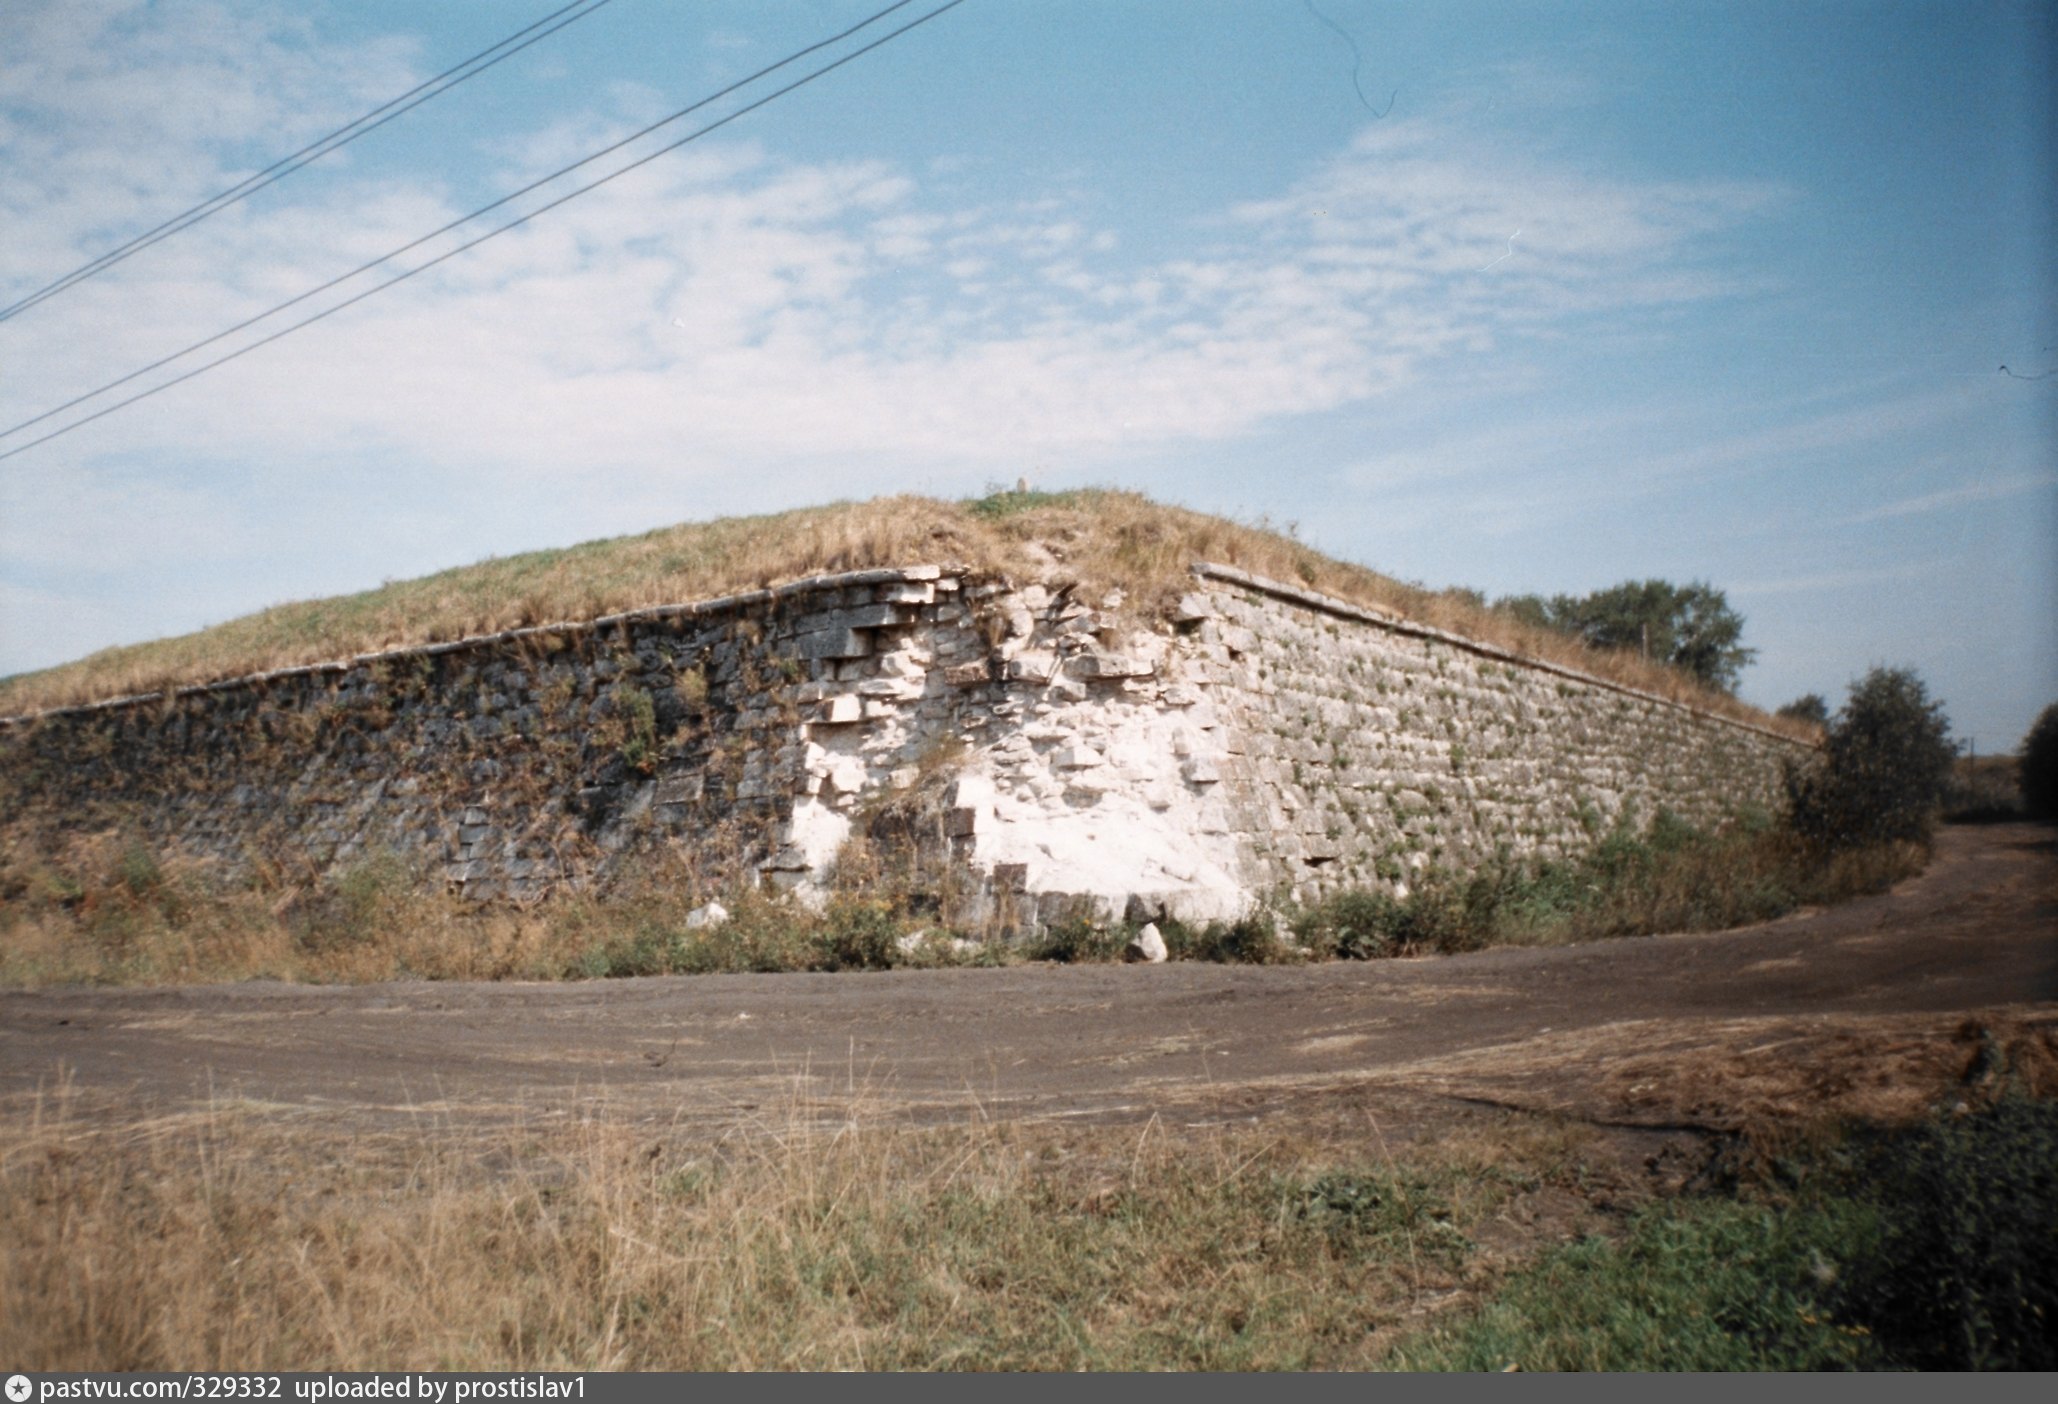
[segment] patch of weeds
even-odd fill
[[[320,953],[371,944],[388,938],[399,915],[410,905],[422,879],[414,865],[396,853],[380,852],[360,859],[296,900],[287,915],[296,946],[305,952]]]
[[[629,768],[646,775],[655,770],[661,747],[657,736],[655,700],[647,690],[632,684],[620,684],[610,692],[613,711],[621,729],[616,745],[617,756]]]
[[[704,709],[709,695],[709,683],[705,667],[698,665],[679,670],[672,686],[679,701],[689,713],[696,714]]]
[[[894,902],[876,897],[839,894],[831,899],[824,917],[825,952],[829,969],[886,969],[896,962],[896,942],[905,927]]]
[[[1070,507],[1076,500],[1079,494],[1066,491],[1044,491],[1029,489],[1006,489],[990,484],[986,496],[968,501],[965,506],[975,517],[989,521],[1001,520],[1026,511],[1050,507]]]
[[[1622,1371],[1883,1369],[2050,1370],[2058,1362],[2058,1142],[2058,1104],[2009,1093],[1982,1110],[1894,1130],[1872,1129],[1780,1163],[1776,1176],[1728,1195],[1658,1203],[1638,1213],[1621,1239],[1591,1238],[1560,1248],[1514,1278],[1465,1321],[1403,1341],[1385,1363],[1401,1369]]]
[[[2058,1104],[2011,1094],[1978,1113],[1932,1121],[1909,1133],[1880,1138],[1859,1160],[1860,1177],[1881,1224],[1875,1252],[1857,1257],[1839,1285],[1839,1310],[1877,1334],[1901,1364],[1924,1370],[2051,1370],[2058,1367]]]
[[[1297,962],[1305,956],[1278,938],[1271,917],[1260,912],[1232,922],[1211,922],[1198,927],[1175,921],[1159,923],[1170,958],[1236,964],[1274,964]]]
[[[1471,1247],[1467,1237],[1452,1224],[1452,1210],[1426,1176],[1408,1170],[1383,1168],[1373,1171],[1338,1168],[1288,1190],[1288,1199],[1296,1219],[1323,1234],[1335,1249],[1398,1255],[1448,1268],[1463,1262]]]
[[[1106,962],[1120,960],[1133,932],[1125,926],[1097,927],[1083,918],[1052,923],[1042,935],[1027,946],[1024,953],[1029,959],[1071,963]]]

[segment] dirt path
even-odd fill
[[[1293,967],[1031,967],[842,975],[675,977],[578,984],[396,984],[354,987],[239,986],[0,993],[0,1097],[17,1109],[65,1084],[81,1106],[124,1118],[225,1100],[327,1119],[471,1122],[573,1115],[602,1106],[617,1115],[709,1130],[803,1105],[927,1119],[1175,1116],[1189,1122],[1263,1116],[1374,1115],[1395,1134],[1424,1133],[1465,1104],[1555,1110],[1610,1124],[1723,1126],[1760,1113],[1909,1109],[1998,1055],[2047,1075],[2058,1052],[2058,837],[2047,827],[2001,825],[1945,830],[1931,869],[1886,895],[1741,931],[1433,959]]]

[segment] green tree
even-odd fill
[[[2025,809],[2033,816],[2058,819],[2058,703],[2053,703],[2042,711],[2026,736],[2021,750],[2018,782]]]
[[[1826,727],[1831,719],[1826,701],[1821,695],[1810,692],[1778,708],[1776,715],[1811,723],[1817,726]]]
[[[1734,691],[1743,668],[1755,658],[1757,650],[1741,646],[1744,619],[1728,604],[1723,592],[1702,581],[1683,586],[1664,580],[1629,581],[1585,596],[1557,595],[1547,599],[1533,595],[1506,597],[1496,606],[1524,623],[1548,626],[1576,636],[1595,648],[1631,650],[1679,668],[1724,691]]]
[[[1790,768],[1786,780],[1793,826],[1801,836],[1832,850],[1892,840],[1927,841],[1956,757],[1941,703],[1929,698],[1924,684],[1912,669],[1875,668],[1853,686],[1846,704],[1829,723],[1821,752],[1814,764]]]

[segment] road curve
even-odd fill
[[[721,1127],[794,1105],[850,1107],[911,1118],[1132,1116],[1209,1107],[1264,1110],[1303,1089],[1355,1087],[1661,1119],[1682,1110],[1638,1105],[1639,1065],[1719,1048],[1739,1077],[1762,1049],[1813,1047],[1856,1031],[1939,1027],[1971,1013],[2000,1011],[2058,1038],[2058,832],[2036,825],[1947,828],[1929,870],[1891,893],[1742,930],[1425,959],[1298,966],[1049,966],[829,975],[667,977],[587,983],[414,983],[321,988],[270,983],[155,989],[70,989],[0,993],[0,1098],[16,1111],[63,1086],[78,1106],[125,1117],[229,1103],[341,1118],[486,1120],[573,1115],[598,1107],[639,1119]]]

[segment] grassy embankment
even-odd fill
[[[1028,581],[1050,572],[1079,582],[1091,598],[1119,588],[1139,619],[1191,588],[1190,563],[1207,559],[1333,595],[1812,740],[1815,728],[1766,715],[1682,673],[1622,651],[1598,651],[1553,630],[1523,624],[1463,591],[1429,591],[1323,555],[1267,525],[1248,526],[1113,490],[999,493],[972,502],[899,497],[662,528],[648,533],[499,558],[352,595],[281,605],[188,635],[106,650],[57,668],[0,679],[0,715],[136,694],[372,651],[720,596],[823,573],[922,563],[955,563]]]

